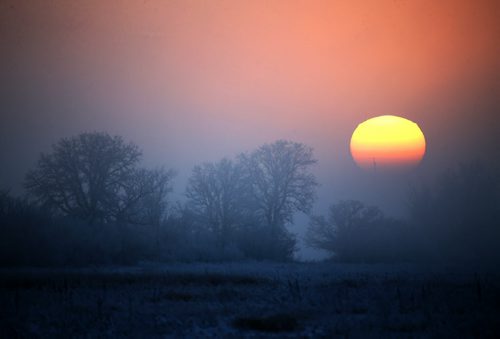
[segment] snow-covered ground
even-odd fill
[[[438,268],[429,269],[406,265],[356,265],[325,263],[285,263],[244,263],[208,264],[203,263],[159,265],[145,263],[136,267],[127,267],[61,270],[56,269],[0,270],[0,337],[114,337],[118,336],[147,337],[323,337],[496,337],[500,331],[500,278],[498,274]]]

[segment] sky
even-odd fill
[[[473,158],[498,163],[500,118],[500,3],[496,1],[368,1],[194,1],[132,0],[46,1],[6,0],[0,4],[0,186],[22,194],[23,175],[35,164],[40,152],[47,152],[59,138],[87,131],[105,131],[123,136],[143,148],[145,165],[173,168],[178,172],[173,200],[183,200],[185,182],[195,164],[233,156],[279,139],[298,141],[313,147],[318,163],[314,169],[320,185],[314,213],[325,213],[327,206],[341,199],[359,199],[371,204],[378,204],[389,214],[404,215],[405,195],[412,184],[427,180],[443,169]],[[418,124],[426,137],[427,152],[420,166],[405,173],[393,175],[363,171],[355,165],[349,152],[350,137],[358,124],[369,118],[386,114],[402,116]],[[300,217],[295,229],[302,230],[307,220]]]

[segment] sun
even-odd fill
[[[371,170],[393,170],[408,169],[417,166],[422,160],[426,150],[426,143],[424,135],[422,131],[417,124],[407,119],[401,117],[390,115],[383,115],[366,120],[357,126],[351,137],[350,146],[351,155],[358,166],[364,169]]]

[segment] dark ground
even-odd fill
[[[345,265],[328,263],[310,264],[233,263],[229,264],[196,264],[146,265],[130,268],[62,270],[58,269],[0,270],[0,338],[33,337],[69,338],[74,337],[227,337],[382,337],[386,338],[455,337],[493,338],[500,336],[500,275],[493,273],[467,272],[449,269],[424,270],[414,266],[392,265]]]

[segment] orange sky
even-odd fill
[[[124,135],[143,146],[147,162],[178,168],[181,182],[194,164],[229,156],[279,138],[286,138],[304,142],[313,146],[320,161],[317,170],[324,195],[332,202],[329,191],[337,198],[353,198],[372,180],[357,172],[349,153],[350,136],[357,124],[372,116],[387,114],[403,116],[418,123],[426,136],[429,151],[421,167],[430,171],[433,164],[447,165],[466,157],[496,149],[500,90],[499,80],[500,70],[500,4],[494,1],[188,1],[149,0],[145,1],[55,1],[5,1],[0,6],[2,90],[1,158],[6,165],[2,183],[16,187],[22,180],[22,173],[35,161],[37,154],[61,136],[88,130],[104,130]]]

